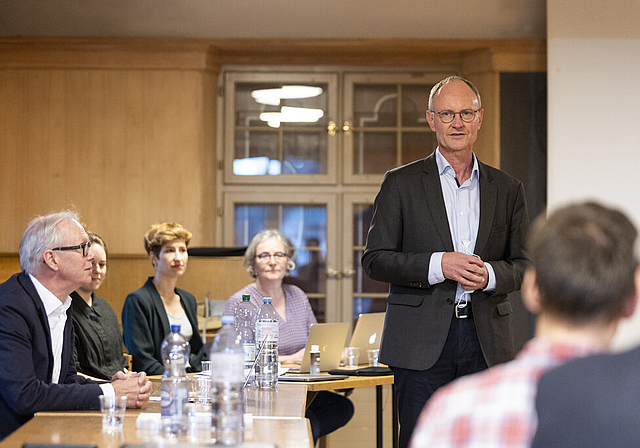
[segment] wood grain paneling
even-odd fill
[[[151,223],[159,221],[178,221],[194,233],[193,243],[198,245],[211,244],[214,223],[215,195],[204,194],[215,180],[214,173],[204,162],[206,152],[214,153],[212,131],[204,128],[214,128],[212,101],[203,99],[211,94],[212,76],[193,71],[145,70],[0,70],[0,94],[5,105],[0,110],[0,121],[3,125],[0,137],[2,152],[0,202],[4,208],[0,221],[4,230],[0,238],[0,251],[15,251],[25,225],[36,215],[69,208],[78,210],[88,227],[105,238],[111,251],[119,253],[136,253],[142,246],[142,234]]]
[[[499,162],[498,106],[489,104],[500,94],[495,82],[498,71],[545,71],[545,40],[369,39],[220,39],[29,37],[0,37],[0,183],[0,226],[0,252],[15,252],[26,224],[36,215],[69,208],[79,211],[89,228],[104,237],[112,254],[140,254],[142,235],[151,222],[178,221],[194,233],[192,245],[216,245],[217,184],[216,125],[217,72],[222,64],[285,65],[344,65],[378,67],[456,68],[479,82],[486,108],[495,107],[478,139],[477,150],[483,160],[496,166]]]

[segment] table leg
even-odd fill
[[[383,425],[382,394],[382,385],[377,385],[376,388],[376,444],[377,448],[383,448]]]
[[[392,394],[392,448],[398,448],[398,414],[396,394],[395,384],[391,384]]]

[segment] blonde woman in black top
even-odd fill
[[[92,264],[92,280],[90,284],[77,290],[71,294],[72,299],[73,319],[75,338],[74,358],[77,372],[100,379],[109,380],[116,372],[125,370],[128,364],[127,360],[123,355],[123,346],[119,323],[116,314],[107,301],[95,295],[106,277],[107,269],[107,249],[104,240],[95,233],[87,233],[91,244],[90,251],[94,257]]]

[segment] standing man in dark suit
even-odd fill
[[[99,409],[99,395],[126,395],[128,407],[140,407],[147,401],[151,390],[151,385],[143,372],[139,374],[119,372],[114,375],[110,383],[93,381],[76,374],[74,359],[74,337],[70,294],[81,286],[87,286],[91,281],[93,255],[89,250],[90,244],[87,234],[79,222],[77,215],[71,212],[63,212],[35,218],[24,232],[20,246],[20,259],[23,272],[14,275],[0,286],[0,439],[5,437],[40,411]]]
[[[472,151],[483,117],[480,94],[474,84],[456,75],[437,83],[431,91],[426,116],[431,129],[436,133],[438,148],[427,158],[390,171],[386,174],[374,204],[374,212],[362,261],[365,270],[372,279],[391,283],[379,360],[392,368],[395,376],[400,424],[400,447],[406,447],[423,406],[436,389],[458,377],[513,359],[512,306],[506,294],[519,289],[528,263],[524,248],[529,229],[529,221],[522,183],[506,174],[480,162]]]

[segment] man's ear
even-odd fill
[[[536,275],[534,269],[528,269],[525,273],[521,286],[523,303],[526,308],[532,313],[537,314],[540,312],[540,295],[536,280]]]
[[[427,110],[426,113],[426,118],[431,130],[435,132],[435,122],[434,124],[435,117],[433,113],[429,110]]]
[[[622,312],[622,316],[625,318],[629,318],[634,314],[638,300],[640,296],[640,267],[635,271],[634,280],[635,286],[635,290],[633,294],[628,298],[623,307]]]
[[[48,250],[44,252],[43,257],[43,261],[48,267],[54,271],[57,271],[59,268],[56,258],[53,251],[52,250]]]

